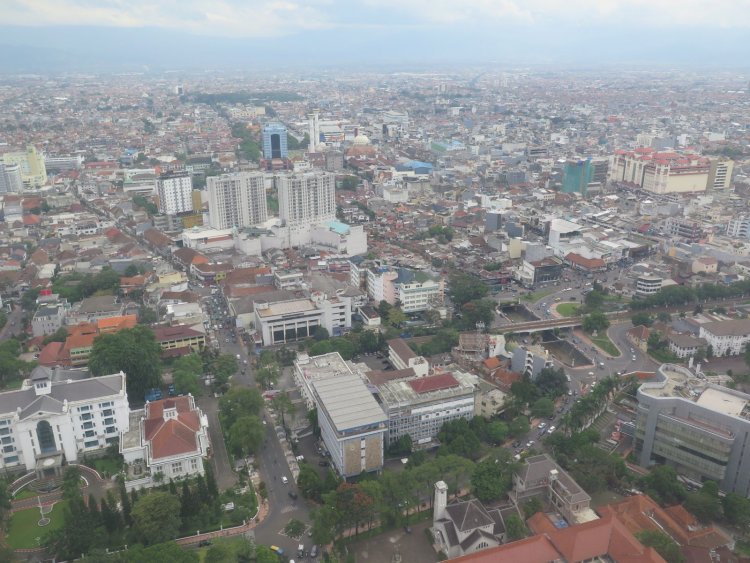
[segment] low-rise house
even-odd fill
[[[706,350],[707,346],[707,342],[704,338],[696,337],[690,334],[671,332],[667,337],[668,349],[679,358],[686,358],[695,356],[700,349]]]

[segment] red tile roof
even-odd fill
[[[442,374],[419,378],[409,381],[409,384],[416,393],[423,393],[455,387],[459,385],[458,381],[449,373],[444,373]]]
[[[146,408],[147,414],[144,424],[144,439],[150,443],[152,458],[157,459],[199,451],[199,446],[196,434],[200,429],[200,420],[197,410],[192,410],[190,398],[186,396],[161,400],[148,403]],[[177,414],[176,418],[165,420],[163,416],[164,409],[176,408]]]

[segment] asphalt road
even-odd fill
[[[262,479],[266,485],[269,512],[264,520],[254,530],[256,542],[265,545],[275,545],[283,548],[287,554],[294,558],[298,544],[303,542],[309,550],[312,542],[306,535],[303,540],[298,541],[279,534],[292,518],[309,524],[310,516],[306,501],[299,494],[296,501],[287,494],[292,490],[298,493],[278,437],[274,429],[274,423],[268,412],[264,409],[261,415],[266,424],[266,437],[262,448],[256,457]],[[217,334],[221,352],[235,356],[239,355],[240,371],[231,378],[232,384],[255,389],[256,385],[247,346],[239,336],[232,338],[231,331],[220,329]],[[282,476],[287,477],[288,483],[283,485]],[[231,466],[222,470],[232,472]],[[217,473],[223,469],[217,466]],[[240,373],[244,367],[246,374]],[[283,389],[281,381],[279,387]]]
[[[7,314],[7,321],[4,327],[0,331],[0,340],[8,339],[19,334],[22,329],[22,324],[21,320],[23,315],[23,311],[21,307],[15,306],[12,312]]]

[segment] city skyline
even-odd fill
[[[480,0],[466,3],[377,0],[347,3],[339,0],[283,3],[233,2],[210,3],[200,0],[179,4],[132,2],[125,7],[116,2],[91,3],[84,0],[66,0],[61,2],[14,0],[0,7],[2,46],[8,55],[0,65],[3,72],[58,70],[135,69],[267,68],[277,66],[327,65],[502,64],[573,64],[582,66],[618,63],[727,67],[746,66],[749,47],[744,39],[750,26],[750,2],[692,0],[688,5],[668,0],[645,3],[640,0],[626,0],[561,2],[542,0],[528,2]]]

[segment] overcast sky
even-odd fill
[[[182,57],[185,66],[210,64],[212,60],[228,65],[315,63],[332,64],[478,62],[575,64],[584,66],[619,62],[732,66],[747,65],[750,58],[750,0],[0,0],[0,45],[33,61],[75,58],[81,64],[105,60],[140,65],[175,65]]]

